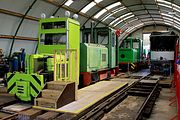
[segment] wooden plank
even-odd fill
[[[0,117],[1,120],[15,120],[17,115],[19,114],[15,113],[13,114],[11,114],[6,116],[2,118]]]
[[[18,112],[28,109],[32,107],[33,106],[29,104],[25,104],[17,103],[12,105],[11,105],[1,108],[4,110],[16,112]]]
[[[62,57],[62,51],[60,51],[60,65],[59,72],[60,76],[59,74],[60,78],[59,78],[61,82],[62,80],[62,63],[61,58],[62,60],[61,55]]]
[[[160,80],[164,78],[162,75],[154,75],[150,77],[150,79],[155,80]]]
[[[37,105],[43,107],[51,108],[55,108],[56,106],[56,100],[52,99],[42,98],[37,98],[36,101]]]
[[[4,118],[10,115],[12,115],[7,113],[1,112],[0,112],[0,119]]]
[[[35,109],[31,108],[33,109],[29,109],[21,112],[20,111],[17,117],[17,119],[24,120],[33,120],[34,119],[39,115],[43,114],[43,111],[41,110]]]
[[[69,69],[70,73],[69,71],[70,75],[69,73],[70,76],[69,78],[71,82],[72,80],[72,51],[70,51],[69,54],[69,65],[70,71]]]
[[[54,82],[56,81],[52,81],[47,83],[47,88],[53,90],[58,90],[63,91],[64,87],[65,87],[66,83],[60,82],[58,81]]]
[[[75,81],[76,84],[75,84],[75,100],[77,100],[78,99],[77,92],[78,91],[78,84],[80,83],[78,82],[79,81],[79,63],[81,63],[79,62],[78,50],[76,49],[76,51],[75,51],[75,61],[76,61],[75,68],[76,68],[76,70],[75,73],[76,75],[75,76],[76,76],[76,80]],[[78,83],[78,84],[77,84]]]
[[[139,79],[125,78],[114,78],[110,80],[112,81],[116,81],[123,82],[127,82],[129,86],[130,85],[133,84],[133,83],[138,81]]]
[[[0,87],[0,93],[7,93],[7,88],[5,87]]]
[[[56,81],[57,73],[56,74],[57,68],[56,67],[57,63],[56,58],[57,60],[57,51],[55,49],[54,58],[54,81]]]
[[[65,73],[64,77],[64,81],[67,81],[67,55],[65,50],[64,54],[65,58],[64,62],[65,66],[65,70],[64,75]]]
[[[76,115],[87,109],[101,100],[107,97],[111,94],[118,90],[120,90],[128,85],[126,82],[112,81],[101,81],[97,83],[87,87],[81,89],[77,91],[77,100],[57,109],[48,108],[36,106],[33,106],[33,108],[44,110],[53,111],[63,113],[67,113]]]
[[[75,116],[71,114],[63,114],[59,116],[55,119],[58,120],[73,120],[71,119]]]
[[[14,103],[18,100],[13,96],[15,95],[9,94],[5,93],[7,94],[0,94],[0,107],[3,107]]]
[[[157,80],[142,80],[139,82],[144,83],[151,83],[155,84],[159,81]]]
[[[57,117],[60,113],[54,112],[47,112],[43,114],[36,117],[36,120],[51,120]]]
[[[104,98],[112,93],[117,90],[126,85],[128,84],[126,83],[110,81],[100,81],[102,82],[98,82],[98,83],[79,90],[78,91],[78,100],[75,101],[60,108],[58,110],[62,112],[65,112],[73,114],[78,114],[84,110],[91,106],[100,100]]]

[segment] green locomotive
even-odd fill
[[[125,39],[121,45],[120,49],[119,50],[119,63],[120,69],[125,70],[129,69],[128,68],[132,70],[137,69],[139,65],[142,61],[143,55],[143,41],[141,39],[137,38],[127,37],[129,38]]]
[[[118,73],[118,65],[116,61],[117,61],[118,57],[118,40],[116,35],[113,29],[106,27],[100,27],[98,28],[93,28],[93,30],[90,28],[86,28],[82,30],[82,42],[80,48],[81,53],[80,62],[81,60],[80,64],[81,80],[83,81],[83,85],[86,86],[94,82],[111,77]]]
[[[34,54],[28,55],[26,53],[25,60],[25,72],[20,72],[8,73],[7,76],[7,88],[9,93],[14,94],[21,100],[26,101],[30,101],[34,99],[42,89],[47,81],[52,81],[53,79],[54,72],[60,73],[58,71],[54,71],[54,54],[55,50],[62,50],[75,49],[77,50],[77,54],[79,54],[80,50],[80,24],[76,20],[68,18],[47,18],[45,19],[41,19],[39,22],[39,32],[38,34],[39,38],[38,47],[38,54]],[[70,73],[69,69],[70,65],[69,66],[70,62],[73,64],[77,64],[75,62],[68,59],[68,54],[66,60],[65,53],[62,53],[62,55],[58,57],[57,62],[58,60],[58,66],[57,64],[58,67],[61,61],[63,67],[64,66],[68,66],[67,71],[64,70],[66,69],[62,69],[62,73],[67,73],[67,77],[72,76],[72,80],[78,84],[79,84],[79,80],[76,79],[76,77],[75,72]],[[79,72],[79,68],[78,64],[77,66],[73,65],[72,70],[73,71]],[[79,78],[79,74],[78,75],[77,77]]]

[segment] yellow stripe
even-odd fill
[[[131,63],[132,66],[135,67],[135,64]]]
[[[132,67],[131,65],[131,69],[134,69],[133,65]]]

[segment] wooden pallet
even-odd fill
[[[14,95],[13,95],[6,93],[0,93],[0,108],[4,107],[5,106],[10,105],[17,102],[17,100]]]

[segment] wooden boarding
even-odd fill
[[[7,93],[7,88],[2,86],[0,86],[0,93]]]
[[[18,114],[17,113],[11,114],[10,113],[0,112],[0,120],[15,120],[15,118]]]
[[[60,113],[54,112],[47,112],[43,114],[36,117],[36,120],[51,120],[59,116]]]
[[[119,90],[124,87],[127,86],[127,82],[111,81],[101,81],[97,83],[81,89],[77,91],[77,100],[66,105],[58,109],[51,109],[35,106],[33,107],[38,109],[54,111],[64,113],[78,114],[85,110],[99,101],[116,91]]]
[[[129,85],[133,84],[133,83],[138,81],[139,79],[125,78],[114,78],[110,80],[114,81],[125,82],[129,83],[127,84]]]
[[[149,75],[150,73],[151,72],[147,69],[134,73],[132,73],[131,76],[143,76],[141,77]]]
[[[150,83],[155,84],[159,81],[157,80],[142,80],[139,82],[144,83]]]
[[[1,112],[0,112],[0,119],[4,118],[10,115],[12,115],[7,113]]]
[[[154,75],[150,77],[150,79],[155,80],[159,80],[163,79],[163,76],[161,75]]]
[[[34,109],[33,108],[31,109],[20,112],[19,113],[17,117],[18,120],[32,120],[36,118],[36,116],[43,114],[43,111],[42,110]]]
[[[28,104],[22,104],[18,103],[16,104],[11,105],[1,108],[4,110],[16,112],[18,112],[28,109],[32,107],[32,105]]]
[[[16,102],[18,100],[16,99],[15,99],[14,95],[8,94],[9,93],[4,93],[2,94],[1,92],[0,97],[0,107],[3,107],[11,104]]]

